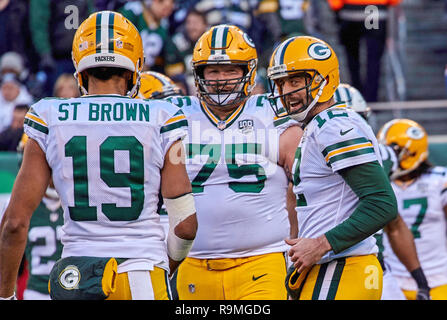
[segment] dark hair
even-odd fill
[[[109,67],[94,67],[96,68],[92,68],[86,69],[87,74],[96,78],[105,81],[110,79],[114,76],[118,76],[123,77],[125,72],[129,72],[128,70],[123,68]]]
[[[29,105],[25,104],[17,104],[16,106],[15,104],[14,110],[23,111],[28,111],[29,109]]]
[[[417,178],[428,171],[433,167],[433,164],[427,159],[419,165],[416,169],[409,173],[408,174],[409,177],[412,178]]]
[[[110,67],[93,67],[95,68],[90,68],[81,73],[81,75],[83,82],[83,86],[88,89],[88,77],[93,77],[100,80],[105,81],[110,80],[114,76],[124,77],[124,75],[127,71],[128,73],[132,72],[124,68]],[[127,89],[129,92],[132,88],[132,78],[131,76],[127,83]]]

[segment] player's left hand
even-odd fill
[[[416,299],[417,300],[431,300],[430,293],[430,288],[418,288]]]
[[[307,238],[285,239],[286,243],[292,246],[289,250],[289,255],[294,265],[298,270],[298,272],[302,272],[305,269],[312,266],[318,262],[323,256],[327,252],[332,249],[325,236],[317,238]]]

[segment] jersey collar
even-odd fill
[[[330,107],[327,109],[336,108],[347,108],[347,106],[345,102],[337,102],[335,103]]]
[[[246,101],[238,106],[233,112],[229,114],[225,120],[220,120],[206,105],[202,100],[200,103],[202,110],[207,117],[213,125],[215,125],[218,129],[222,131],[227,128],[231,126],[240,115],[242,112],[244,108]]]
[[[319,115],[323,112],[327,111],[333,108],[347,108],[347,106],[345,102],[337,102],[335,103],[329,107],[323,110],[314,116],[313,117],[308,123],[309,124]],[[307,127],[307,125],[303,126],[306,127]]]

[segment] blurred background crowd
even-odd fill
[[[27,109],[34,101],[47,96],[70,97],[80,95],[73,75],[74,69],[71,58],[72,39],[77,27],[92,11],[111,10],[120,12],[136,25],[142,36],[145,54],[145,69],[164,73],[180,86],[186,94],[195,95],[195,89],[190,64],[194,44],[203,32],[213,25],[227,23],[236,25],[248,33],[257,47],[259,62],[256,93],[269,91],[266,79],[268,60],[276,45],[286,38],[297,35],[310,35],[318,37],[331,44],[339,57],[341,68],[341,81],[357,87],[375,111],[377,128],[391,117],[404,116],[416,118],[427,128],[426,121],[430,121],[429,134],[447,134],[445,123],[447,116],[447,46],[447,1],[443,0],[158,0],[129,1],[116,0],[0,0],[0,151],[15,151],[23,129],[23,117]],[[432,110],[435,116],[427,115],[427,110]],[[397,101],[406,102],[402,104],[389,104]],[[372,3],[375,10],[369,11]]]

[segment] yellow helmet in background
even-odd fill
[[[424,128],[415,121],[407,119],[394,119],[384,124],[377,134],[379,142],[386,145],[391,146],[396,153],[398,160],[399,166],[390,178],[394,179],[411,172],[419,167],[421,163],[422,163],[428,159],[428,137]]]
[[[87,69],[99,67],[108,67],[123,68],[132,72],[132,78],[129,84],[128,95],[134,97],[138,93],[139,79],[144,63],[144,58],[142,40],[138,31],[132,23],[119,13],[111,11],[102,11],[91,14],[86,20],[84,20],[76,32],[73,40],[72,55],[73,62],[76,70],[75,75],[82,93],[87,95],[86,82],[87,79],[81,73]]]
[[[209,105],[218,106],[236,105],[241,103],[248,97],[255,86],[255,82],[257,63],[257,52],[254,43],[248,35],[237,27],[233,25],[222,24],[212,27],[201,36],[194,47],[192,62],[192,67],[196,86],[199,97]],[[244,74],[241,78],[229,80],[204,80],[203,73],[204,67],[208,65],[215,65],[228,64],[241,66],[243,70]],[[234,85],[232,92],[228,93],[221,90],[224,86],[229,84]],[[212,86],[214,90],[209,90]]]
[[[162,99],[166,97],[177,95],[183,95],[182,91],[170,78],[163,74],[157,72],[151,71],[146,71],[141,74],[140,81],[140,87],[138,96],[143,99]]]
[[[281,43],[274,51],[271,57],[267,73],[272,91],[272,94],[281,99],[289,115],[298,121],[303,121],[306,117],[308,113],[317,102],[322,103],[330,100],[333,96],[339,84],[339,64],[338,59],[333,49],[325,42],[317,38],[308,36],[296,36],[288,39]],[[287,105],[284,98],[288,94],[283,94],[281,85],[279,85],[279,80],[295,74],[303,74],[308,75],[309,80],[305,87],[293,91],[306,90],[307,101],[302,108],[290,113],[290,106]],[[278,110],[274,110],[279,115]]]

